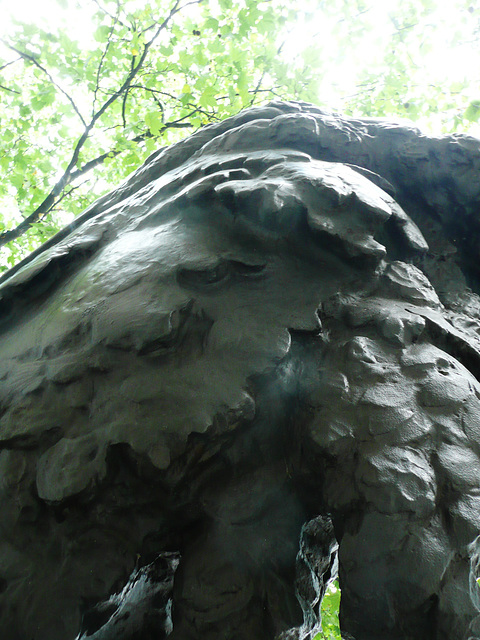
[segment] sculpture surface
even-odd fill
[[[480,638],[480,593],[477,585],[480,524],[480,289],[479,269],[480,141],[462,135],[429,139],[411,125],[338,117],[301,103],[270,103],[204,129],[179,144],[156,153],[120,187],[95,203],[74,223],[4,277],[0,286],[0,624],[4,640],[126,640],[169,637],[173,640],[311,640],[321,629],[319,609],[324,590],[338,569],[342,593],[340,620],[345,636],[361,640],[444,640]]]

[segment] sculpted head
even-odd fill
[[[339,514],[340,568],[350,567],[342,577],[343,614],[353,630],[357,620],[372,619],[360,596],[379,604],[379,616],[391,611],[389,595],[371,569],[379,532],[392,530],[381,543],[389,574],[408,586],[415,612],[440,593],[453,550],[471,543],[477,533],[477,475],[460,476],[455,463],[459,455],[478,464],[480,392],[474,375],[441,348],[456,350],[471,364],[480,352],[462,327],[465,317],[458,314],[455,329],[427,277],[407,259],[425,254],[428,246],[420,230],[394,199],[395,187],[374,172],[389,153],[398,163],[399,183],[414,177],[402,194],[405,202],[417,183],[427,184],[425,199],[434,203],[443,174],[429,182],[414,173],[423,163],[411,163],[412,150],[394,127],[375,142],[371,123],[337,119],[310,108],[285,104],[254,110],[200,131],[182,143],[155,154],[120,187],[91,206],[77,221],[12,271],[0,285],[0,494],[6,540],[17,527],[35,540],[30,559],[18,552],[9,579],[23,588],[10,597],[25,608],[26,630],[35,630],[45,608],[42,598],[55,594],[58,610],[50,608],[44,638],[66,638],[64,629],[78,629],[78,600],[87,597],[99,602],[132,570],[131,559],[151,532],[164,531],[177,507],[150,495],[152,477],[159,495],[206,461],[194,442],[237,442],[225,467],[229,473],[241,457],[243,474],[228,476],[225,488],[206,486],[195,508],[216,528],[206,543],[210,560],[218,555],[217,574],[230,581],[232,564],[215,545],[225,540],[254,564],[252,548],[278,562],[286,539],[293,569],[305,504],[295,493],[283,449],[252,459],[240,436],[251,429],[253,445],[267,422],[270,432],[259,448],[275,447],[275,430],[294,431],[298,425],[286,415],[283,399],[291,396],[301,409],[302,453],[316,474],[313,513]],[[204,529],[186,541],[175,594],[177,610],[190,616],[190,596],[203,612]],[[115,492],[125,479],[112,451],[124,451],[142,468],[130,483],[125,505]],[[256,571],[263,571],[263,557],[243,575],[246,619]],[[59,540],[63,560],[52,573],[45,554],[53,540]],[[416,541],[408,563],[389,559],[406,538]],[[454,486],[456,495],[443,504],[437,488]],[[146,501],[137,519],[136,498]],[[454,522],[449,532],[441,528],[442,521]],[[370,169],[345,162],[353,157]],[[262,516],[256,503],[270,505]],[[360,536],[366,552],[357,553]],[[218,455],[214,444],[207,455]]]
[[[254,416],[255,403],[249,391],[251,379],[271,369],[289,353],[292,331],[320,332],[319,306],[334,295],[367,288],[385,268],[388,245],[403,244],[416,251],[425,244],[419,231],[390,196],[350,166],[311,159],[308,154],[292,149],[229,150],[240,139],[254,141],[257,148],[263,144],[254,121],[214,139],[182,163],[139,189],[79,225],[75,230],[22,267],[3,286],[5,302],[14,301],[1,348],[7,379],[3,401],[8,406],[1,425],[2,440],[38,440],[46,432],[57,435],[58,442],[46,450],[38,465],[37,484],[40,496],[53,501],[67,497],[104,476],[106,449],[122,441],[163,469],[182,448],[189,433],[202,433],[221,424],[226,428]],[[8,378],[9,363],[12,368],[22,359],[31,390],[27,393]],[[28,288],[29,299],[20,306],[15,291]],[[68,458],[69,474],[63,472]]]

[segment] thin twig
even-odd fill
[[[20,95],[20,92],[16,90],[12,89],[9,88],[4,86],[5,85],[0,85],[0,89]]]
[[[35,57],[22,51],[11,45],[2,38],[1,40],[6,47],[15,52],[24,59],[32,63],[44,73],[46,74],[52,84],[65,96],[72,106],[75,112],[78,116],[85,127],[86,123],[75,103],[71,97],[53,78],[47,69],[41,65]]]
[[[9,66],[21,60],[23,58],[19,57],[7,63],[0,67],[0,72],[2,71]]]
[[[93,0],[93,1],[105,15],[107,15],[114,20],[117,18],[101,5],[98,0]],[[118,19],[119,25],[120,23],[123,27],[128,28],[128,26],[124,23]],[[117,1],[117,9],[119,8],[119,4]]]
[[[125,92],[123,97],[122,104],[121,114],[123,127],[125,129],[127,125],[126,124],[126,105],[131,85],[130,85]],[[134,68],[136,55],[133,55],[131,61],[131,70]]]
[[[265,69],[264,69],[258,82],[257,85],[253,91],[253,96],[250,102],[250,106],[253,106],[257,95],[259,93],[261,85],[262,85],[264,77],[266,72]]]
[[[107,43],[103,51],[97,70],[96,85],[95,84],[94,96],[92,104],[92,116],[95,111],[95,106],[97,98],[97,94],[100,87],[100,75],[102,67],[110,46],[113,33],[115,27],[119,20],[118,16],[120,11],[120,6],[118,0],[117,1],[117,15],[113,18],[113,22],[107,39]],[[99,2],[95,3],[100,7]]]
[[[65,189],[58,199],[56,201],[54,205],[50,208],[49,213],[53,211],[59,204],[62,200],[68,197],[75,191],[80,188],[88,182],[88,179],[78,185],[74,186],[73,186],[68,190]]]

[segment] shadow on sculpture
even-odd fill
[[[410,125],[339,117],[299,103],[271,103],[202,130],[185,141],[155,154],[119,188],[98,201],[70,226],[6,275],[1,283],[0,402],[0,623],[4,640],[130,640],[168,637],[172,640],[311,640],[321,629],[320,602],[338,568],[342,594],[340,621],[346,636],[361,640],[458,640],[480,637],[478,566],[480,523],[480,330],[479,266],[480,142],[465,136],[427,138]]]

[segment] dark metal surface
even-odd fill
[[[339,566],[342,628],[358,640],[449,640],[475,637],[478,625],[477,542],[480,529],[480,305],[478,290],[480,142],[464,136],[429,138],[410,126],[327,115],[310,105],[279,103],[244,112],[151,157],[127,182],[92,206],[76,222],[4,277],[0,286],[0,621],[4,640],[71,640],[75,637],[124,640],[167,636],[173,640],[227,640],[309,639],[320,629],[319,605],[326,586]],[[169,556],[176,561],[157,575],[150,569]]]

